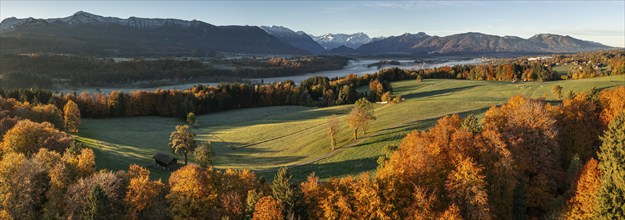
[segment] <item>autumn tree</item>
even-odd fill
[[[599,162],[598,166],[602,173],[601,180],[601,185],[598,193],[597,210],[596,217],[599,219],[625,219],[625,110],[620,115],[613,119],[601,139],[603,143],[598,154]]]
[[[600,176],[601,176],[598,166],[598,162],[592,157],[584,166],[577,180],[573,184],[572,190],[574,194],[572,197],[567,200],[563,216],[566,219],[574,219],[578,220],[591,219],[595,216],[595,209],[597,202],[597,193],[601,184]]]
[[[64,115],[65,127],[68,132],[72,132],[73,133],[78,132],[78,128],[80,124],[81,119],[80,110],[75,102],[70,99],[71,100],[68,100],[63,109]]]
[[[211,180],[208,175],[207,170],[196,165],[191,164],[183,167],[172,173],[169,179],[169,185],[170,189],[168,194],[166,197],[169,203],[170,210],[174,218],[181,219],[187,219],[192,218],[201,219],[208,218],[211,214],[211,208],[216,206],[218,203],[218,190],[210,182]]]
[[[327,132],[330,139],[330,140],[332,151],[334,151],[336,146],[336,140],[338,132],[339,132],[340,126],[338,119],[336,115],[333,115],[329,117],[327,121]]]
[[[563,90],[562,86],[558,85],[554,85],[551,90],[552,93],[556,99],[560,100],[562,97],[562,88]]]
[[[174,152],[174,153],[179,154],[183,154],[185,158],[185,166],[188,161],[188,154],[194,151],[197,145],[194,139],[194,134],[190,130],[189,125],[179,125],[175,127],[175,131],[172,132],[170,136],[170,146]]]
[[[600,104],[602,108],[600,115],[601,121],[605,129],[611,121],[625,110],[625,86],[621,86],[611,89],[607,89],[600,92],[599,95]]]
[[[214,158],[213,158],[215,153],[210,142],[203,142],[199,144],[199,146],[193,151],[196,162],[201,166],[204,167],[212,166],[213,164]]]
[[[593,100],[592,96],[584,92],[580,92],[572,97],[563,100],[561,105],[555,109],[555,118],[557,122],[559,130],[558,135],[558,139],[562,153],[561,164],[564,168],[569,165],[573,155],[578,155],[582,161],[586,161],[595,156],[600,144],[599,137],[603,129],[600,118],[600,108],[598,103]]]
[[[534,100],[519,96],[509,98],[508,103],[498,107],[494,106],[485,113],[484,124],[484,129],[502,137],[503,143],[510,152],[514,162],[515,169],[518,174],[519,186],[525,188],[520,190],[525,191],[523,199],[529,210],[530,216],[539,216],[546,212],[550,203],[556,196],[557,188],[561,185],[560,181],[564,178],[564,172],[558,161],[560,157],[560,150],[557,139],[558,132],[556,121],[551,111],[551,107],[542,100]]]
[[[160,219],[167,215],[166,211],[165,196],[165,185],[159,180],[155,181],[151,181],[149,177],[151,171],[134,164],[130,166],[128,171],[130,178],[128,189],[125,195],[124,200],[130,219]]]
[[[40,123],[36,123],[29,120],[21,120],[5,134],[1,147],[2,151],[5,153],[11,152],[22,153],[29,156],[36,152],[41,148],[45,148],[59,152],[63,152],[72,144],[73,140],[71,136],[56,129],[55,129],[53,125],[47,122]]]
[[[460,210],[457,205],[456,205],[452,203],[438,218],[438,220],[457,220],[462,219],[462,216],[460,214]]]
[[[357,99],[358,95],[356,89],[354,85],[344,85],[339,91],[336,103],[338,105],[351,103]]]
[[[445,187],[450,199],[453,204],[458,204],[461,211],[462,216],[468,219],[487,219],[491,218],[488,206],[488,195],[486,191],[486,183],[484,180],[483,169],[479,167],[470,159],[460,159],[460,161],[456,162],[456,168],[449,174],[445,183]]]
[[[362,98],[356,102],[350,113],[347,117],[348,122],[350,127],[354,129],[353,135],[356,140],[358,139],[358,131],[359,129],[363,131],[363,134],[366,133],[366,130],[371,120],[375,120],[374,109],[372,105],[369,101],[364,98]]]
[[[192,126],[195,124],[196,120],[196,118],[195,113],[191,112],[189,112],[186,117],[187,124],[188,124]]]
[[[321,200],[326,197],[320,184],[319,179],[314,172],[308,176],[306,181],[301,183],[300,188],[304,198],[304,203],[306,207],[306,212],[310,220],[311,219],[323,219],[323,211],[321,205]]]
[[[281,220],[285,219],[283,215],[283,206],[279,200],[275,199],[271,196],[266,196],[261,198],[256,204],[254,210],[253,216],[252,220]]]
[[[86,217],[90,217],[112,219],[118,219],[123,217],[124,211],[123,200],[127,187],[128,180],[124,171],[120,171],[115,173],[108,171],[102,171],[81,179],[69,186],[65,194],[64,201],[64,210],[66,218],[77,219],[83,219]]]
[[[16,219],[38,219],[42,217],[44,205],[47,199],[45,195],[49,187],[49,177],[47,173],[45,162],[40,159],[44,158],[26,160],[23,156],[11,153],[4,156],[0,169],[7,171],[14,171],[7,176],[3,176],[0,180],[2,185],[2,209],[6,211],[11,216]],[[13,162],[18,163],[12,166],[6,162]],[[16,157],[14,158],[6,158],[8,157]]]

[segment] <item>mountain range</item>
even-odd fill
[[[3,20],[0,24],[0,53],[5,54],[41,52],[61,53],[100,56],[204,56],[219,53],[300,55],[309,54],[332,54],[355,55],[400,54],[412,55],[427,54],[473,54],[496,53],[568,53],[592,50],[610,49],[611,47],[598,43],[555,34],[538,34],[526,39],[513,36],[499,36],[473,32],[442,36],[431,36],[423,32],[373,39],[363,33],[347,34],[327,34],[320,36],[315,36],[280,26],[217,26],[197,20],[188,20],[131,17],[126,19],[100,16],[80,11],[70,16],[62,18],[39,19],[31,18],[20,19],[12,17]]]
[[[132,17],[125,19],[99,16],[80,11],[66,18],[43,19],[25,18],[27,19],[6,18],[0,24],[0,45],[3,53],[48,52],[60,53],[83,54],[103,56],[203,56],[217,52],[261,54],[307,54],[311,52],[296,48],[269,34],[257,26],[217,26],[195,20],[189,21],[174,19],[152,19]]]
[[[329,33],[324,35],[319,36],[315,36],[311,35],[314,40],[326,49],[329,50],[342,46],[345,46],[350,48],[355,49],[365,44],[369,43],[373,41],[369,36],[361,32],[360,33],[348,34],[344,34],[340,33],[336,34]]]

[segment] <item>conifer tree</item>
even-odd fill
[[[292,176],[291,175],[286,167],[281,167],[278,171],[275,177],[271,186],[273,197],[282,203],[286,207],[285,211],[291,210],[294,205],[294,201],[295,195],[293,190],[291,187],[291,180]]]
[[[109,219],[111,213],[110,203],[102,187],[98,183],[92,187],[86,199],[87,203],[83,210],[83,219],[89,220],[102,219]]]
[[[602,171],[601,184],[598,195],[597,211],[596,215],[597,219],[625,219],[625,112],[623,112],[611,122],[601,139],[603,143],[598,154],[599,161],[599,169]]]

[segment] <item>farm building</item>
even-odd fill
[[[162,153],[158,153],[153,156],[153,157],[155,160],[156,166],[163,169],[170,170],[174,169],[175,168],[177,164],[177,160],[174,156],[167,154]]]

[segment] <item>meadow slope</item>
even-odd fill
[[[338,106],[325,108],[314,108],[298,106],[285,106],[242,109],[198,116],[197,127],[193,129],[198,141],[211,141],[216,152],[215,167],[220,168],[245,168],[255,170],[259,176],[271,177],[278,167],[289,166],[297,179],[304,179],[310,172],[314,172],[323,179],[333,176],[353,175],[363,172],[374,172],[377,165],[377,159],[383,152],[384,146],[388,144],[399,144],[405,134],[413,130],[427,129],[434,124],[439,117],[449,114],[481,114],[493,105],[505,103],[509,97],[516,95],[539,98],[548,93],[548,101],[555,101],[550,89],[555,85],[561,85],[565,96],[570,91],[584,91],[596,87],[600,89],[625,85],[625,75],[590,79],[560,81],[515,83],[505,82],[431,79],[419,83],[413,80],[393,82],[394,93],[406,99],[401,104],[389,105],[375,104],[377,120],[371,123],[369,130],[359,141],[353,141],[345,119],[351,105]],[[154,169],[152,155],[157,152],[170,152],[168,145],[169,134],[175,126],[184,122],[175,118],[151,117],[134,117],[130,118],[84,119],[76,138],[94,149],[98,167],[113,170],[127,169],[129,164],[138,164],[152,169],[153,177],[167,179],[168,172]],[[326,119],[333,114],[338,115],[342,123],[342,129],[338,136],[338,149],[332,153],[326,133]]]

